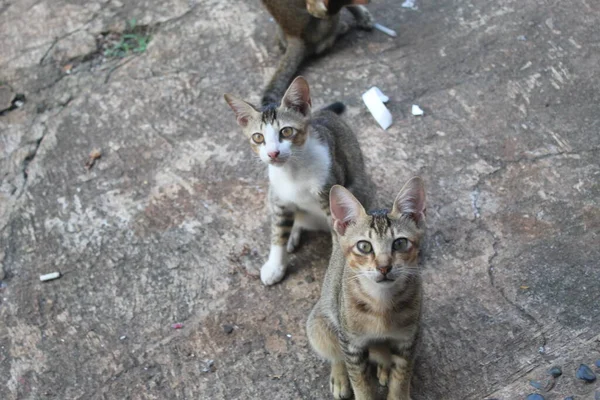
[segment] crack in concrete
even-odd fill
[[[28,176],[28,171],[27,169],[29,165],[35,158],[40,147],[41,143],[45,136],[47,132],[47,127],[45,123],[41,123],[44,127],[43,131],[40,137],[33,142],[33,146],[24,159],[22,165],[22,171],[24,179],[23,186],[21,192],[18,197],[23,193],[27,184]]]
[[[534,324],[540,334],[542,340],[541,342],[540,349],[546,348],[547,340],[545,333],[543,330],[544,325],[540,322],[530,313],[523,307],[515,301],[511,300],[507,295],[504,289],[496,284],[494,274],[495,270],[494,261],[497,258],[498,254],[499,239],[493,233],[485,224],[482,220],[479,225],[481,229],[491,235],[494,240],[492,244],[493,254],[488,259],[488,275],[490,286],[496,290],[501,295],[503,299],[515,309],[522,318]]]

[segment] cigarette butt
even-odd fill
[[[49,273],[44,275],[40,275],[40,281],[45,282],[43,281],[48,281],[57,279],[61,276],[60,272],[52,272],[54,273]]]
[[[382,25],[378,23],[376,23],[372,26],[376,29],[392,37],[397,37],[397,33],[393,30]]]

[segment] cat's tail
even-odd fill
[[[346,107],[342,102],[335,102],[323,108],[322,110],[326,110],[331,111],[339,115],[340,115],[345,111]]]
[[[304,59],[308,54],[307,49],[303,41],[298,38],[287,38],[287,48],[285,53],[280,61],[277,69],[266,88],[261,101],[263,107],[273,104],[279,104],[290,83],[295,76]]]

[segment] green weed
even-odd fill
[[[104,57],[122,58],[132,54],[137,54],[145,52],[148,44],[151,40],[151,36],[148,31],[148,28],[144,26],[138,26],[135,18],[128,21],[126,30],[124,32],[120,37],[118,41],[104,51]]]

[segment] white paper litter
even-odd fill
[[[384,104],[386,102],[390,99],[382,93],[380,89],[376,87],[372,87],[366,92],[361,96],[364,102],[370,112],[381,127],[385,130],[391,126],[392,122],[392,116],[390,112]]]
[[[415,116],[420,116],[424,115],[424,111],[417,105],[412,104],[414,105],[412,105],[411,113]]]
[[[376,23],[372,26],[376,29],[392,37],[397,37],[397,35],[396,31],[393,30],[378,23]]]
[[[45,282],[43,281],[47,281],[57,279],[60,277],[60,272],[54,272],[52,273],[51,273],[43,275],[40,276],[40,281]]]
[[[415,4],[415,0],[405,0],[401,6],[401,7],[405,8],[409,8],[415,10],[419,9],[418,8]]]

